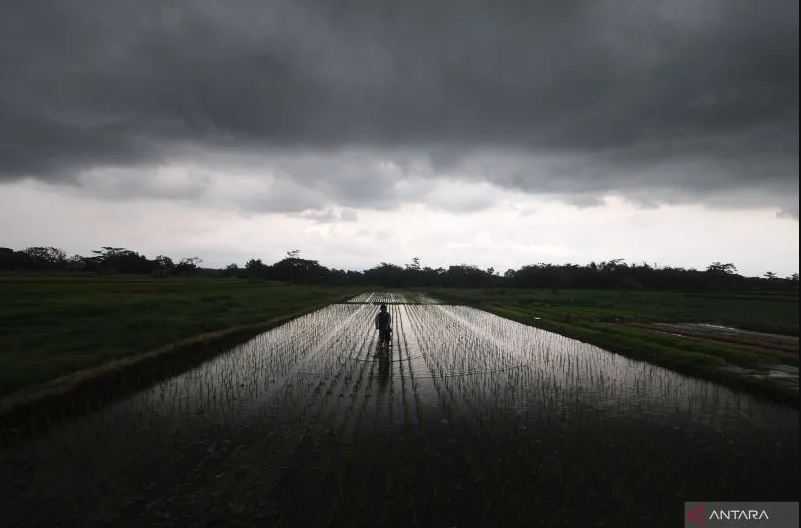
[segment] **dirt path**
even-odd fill
[[[799,354],[799,338],[795,336],[790,336],[750,331],[718,325],[699,323],[654,323],[641,326],[648,327],[677,335],[706,338],[713,340],[750,346],[757,349],[784,352],[797,359]]]
[[[585,344],[465,307],[431,304],[390,294],[373,293],[314,312],[266,333],[186,373],[55,430],[32,443],[2,452],[4,526],[388,526],[448,526],[513,524],[554,525],[640,520],[654,525],[674,525],[684,497],[712,496],[791,497],[797,487],[798,427],[797,412],[641,362],[632,361]],[[376,302],[388,302],[395,324],[391,353],[378,351],[373,320]]]

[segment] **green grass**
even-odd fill
[[[498,305],[551,320],[600,321],[612,322],[618,320],[652,322],[701,322],[725,325],[750,330],[798,336],[799,323],[798,294],[767,292],[736,292],[729,294],[718,292],[697,292],[622,290],[562,290],[522,289],[433,289],[429,292],[440,299],[485,306]]]
[[[356,292],[353,288],[284,285],[280,283],[237,279],[181,278],[156,279],[144,277],[54,275],[50,276],[10,274],[1,274],[0,282],[0,396],[24,387],[125,356],[140,353],[202,333],[264,321],[304,310],[339,299]]]
[[[711,339],[681,337],[653,330],[639,325],[657,322],[690,323],[712,323],[749,330],[798,336],[798,295],[754,292],[723,293],[602,290],[448,289],[431,289],[427,293],[444,301],[474,306],[507,318],[572,337],[633,358],[645,360],[681,372],[765,395],[783,401],[798,402],[797,389],[758,377],[734,372],[720,368],[731,365],[760,372],[775,364],[799,365],[798,352],[780,351]]]

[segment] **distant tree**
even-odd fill
[[[53,268],[61,266],[66,263],[66,254],[63,250],[53,247],[29,247],[24,250],[24,253],[28,258],[33,267],[38,268]]]
[[[22,252],[12,250],[14,249],[2,247],[0,250],[0,269],[9,270],[25,268],[29,258]]]
[[[385,262],[364,271],[329,269],[317,261],[300,258],[300,249],[287,251],[287,257],[272,265],[266,265],[259,259],[250,259],[243,269],[232,263],[223,270],[204,270],[198,267],[202,259],[195,257],[183,259],[177,263],[167,256],[160,255],[150,260],[143,255],[122,247],[105,246],[88,256],[75,255],[68,259],[63,251],[54,247],[35,246],[19,251],[0,247],[0,270],[62,270],[75,272],[132,273],[166,276],[172,273],[206,273],[211,276],[257,278],[306,283],[318,283],[389,287],[449,287],[482,288],[490,287],[547,288],[557,292],[567,288],[704,290],[709,289],[744,290],[768,289],[798,291],[798,272],[781,279],[776,273],[768,271],[761,277],[746,277],[738,274],[734,263],[714,262],[703,271],[688,268],[653,265],[646,262],[627,264],[622,258],[584,265],[539,263],[508,269],[500,276],[494,267],[482,269],[474,265],[464,264],[435,269],[421,266],[420,257],[413,257],[408,265],[400,266]]]
[[[738,271],[736,267],[733,263],[723,263],[716,261],[709,265],[706,271],[710,273],[723,274],[727,275],[734,274]]]
[[[377,266],[364,271],[364,276],[367,282],[373,284],[377,284],[392,287],[401,287],[406,285],[406,274],[405,269],[399,266],[385,262],[382,262]]]
[[[250,259],[245,265],[245,269],[249,271],[254,271],[263,267],[264,267],[264,265],[261,260],[262,259]]]
[[[236,263],[231,263],[225,267],[224,272],[223,270],[223,275],[229,277],[238,277],[240,276],[245,277],[246,275],[245,270],[241,269]]]
[[[617,258],[609,261],[600,263],[599,268],[603,271],[614,271],[618,268],[622,267],[626,267],[625,259],[621,258]]]
[[[451,265],[442,276],[442,281],[444,286],[453,287],[483,287],[493,284],[493,277],[486,271],[481,269],[477,266],[469,264]]]
[[[320,282],[326,278],[331,271],[327,268],[320,265],[318,261],[314,260],[303,259],[296,257],[288,257],[271,265],[268,276],[275,280],[295,282]]]
[[[87,265],[86,258],[76,254],[68,258],[66,264],[66,269],[72,271],[84,271],[87,269]]]
[[[266,278],[268,270],[269,270],[268,266],[264,265],[261,259],[250,259],[245,265],[245,274],[249,277],[254,278],[258,277],[262,278]]]
[[[96,256],[84,259],[87,264],[87,269],[105,273],[150,273],[156,270],[159,266],[153,261],[148,260],[145,256],[122,247],[104,246],[99,250],[93,250],[94,255]]]
[[[102,246],[100,250],[94,250],[91,252],[105,259],[113,257],[122,254],[128,253],[130,251],[122,247]]]
[[[178,273],[193,273],[197,271],[199,264],[203,261],[198,257],[188,257],[181,259],[175,267],[175,271]]]
[[[176,271],[176,266],[171,258],[163,255],[160,255],[151,261],[147,261],[151,269],[151,275],[155,277],[167,277]]]
[[[154,260],[155,265],[162,270],[169,271],[173,270],[175,267],[175,265],[171,258],[163,255],[158,255]]]

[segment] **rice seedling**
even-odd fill
[[[672,506],[702,496],[790,499],[798,487],[798,411],[722,387],[472,308],[424,302],[395,293],[370,292],[303,316],[258,336],[193,369],[0,453],[6,518],[11,526],[50,521],[141,525],[160,520],[198,524],[219,518],[251,521],[269,513],[275,524],[391,522],[411,513],[423,524],[441,522],[585,522],[589,509],[609,523],[633,518],[651,525],[673,525]],[[388,303],[394,326],[392,347],[380,349],[373,319],[380,303]]]

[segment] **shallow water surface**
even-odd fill
[[[266,519],[277,525],[455,525],[507,522],[534,525],[571,525],[575,522],[680,525],[684,499],[792,499],[798,486],[798,411],[562,337],[467,307],[410,303],[397,294],[369,293],[345,303],[330,306],[265,333],[193,369],[92,414],[55,429],[30,444],[0,453],[5,485],[4,510],[12,525],[105,524],[140,526],[158,524],[248,524]],[[393,344],[387,351],[378,347],[373,321],[379,302],[389,302],[394,324]]]

